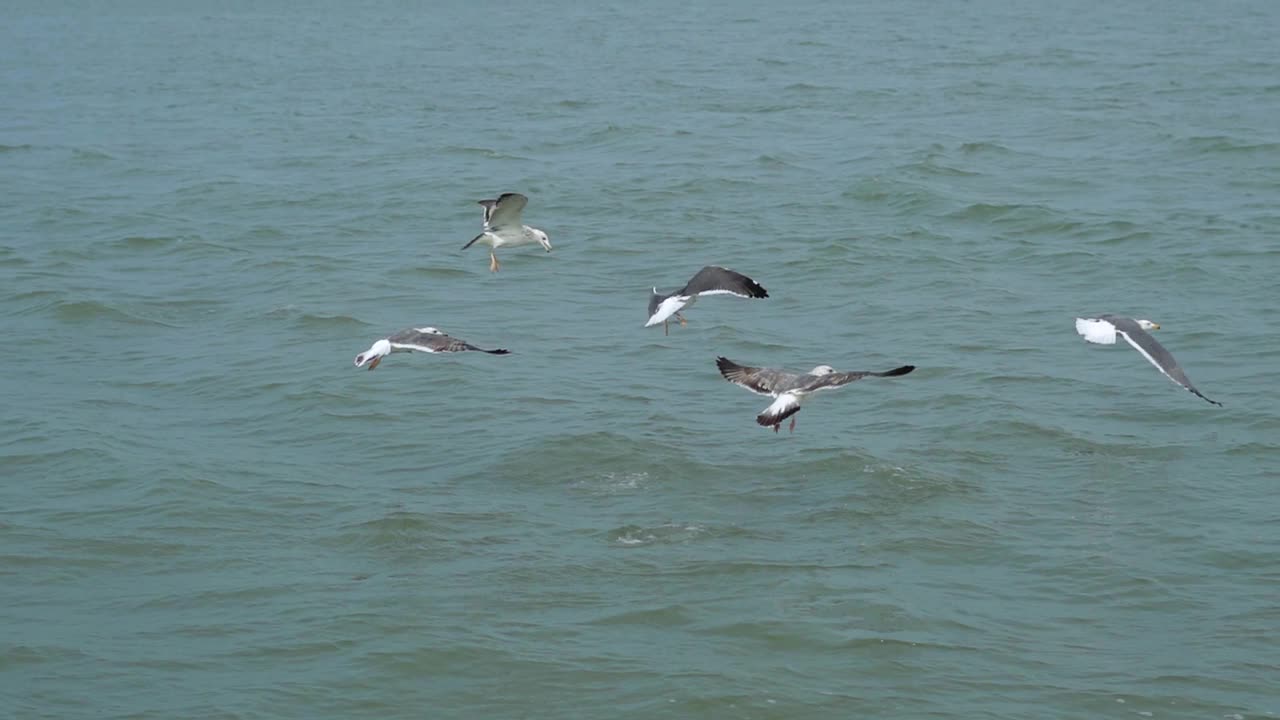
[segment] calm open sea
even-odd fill
[[[148,718],[1263,718],[1280,714],[1280,405],[1276,402],[1280,346],[1280,4],[1269,0],[1011,3],[994,0],[877,2],[217,2],[15,0],[0,29],[0,554],[0,718]],[[753,422],[768,401],[722,380],[715,356],[753,365],[879,370],[915,363],[917,372],[818,395],[778,436]],[[709,262],[740,269],[769,288],[769,300],[704,299],[670,335],[642,327],[650,288],[676,289]],[[1215,408],[1170,383],[1130,348],[1087,345],[1074,333],[1074,317],[1106,311],[1147,318]],[[509,190],[530,196],[525,221],[548,232],[556,249],[508,249],[495,276],[483,248],[459,249],[480,230],[479,200]],[[430,325],[512,355],[395,355],[371,373],[350,364],[374,340],[408,325]]]

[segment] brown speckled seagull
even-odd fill
[[[789,430],[794,432],[796,420],[793,416],[800,410],[803,397],[810,393],[843,386],[865,377],[893,377],[908,374],[916,368],[912,365],[906,365],[884,372],[862,371],[840,372],[827,365],[821,365],[806,373],[794,373],[778,369],[741,366],[723,357],[717,357],[717,365],[724,378],[753,392],[775,398],[774,402],[756,417],[757,423],[765,427],[772,426],[776,434],[785,418],[792,417]]]
[[[394,352],[410,352],[443,353],[469,351],[476,351],[498,355],[510,354],[507,349],[486,350],[450,336],[433,327],[422,327],[402,330],[386,338],[376,341],[369,349],[354,358],[355,367],[362,367],[367,364],[369,370],[375,369],[383,357]]]

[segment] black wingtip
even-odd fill
[[[1225,407],[1222,403],[1211,399],[1196,390],[1188,388],[1192,393],[1210,403],[1220,407]]]
[[[484,233],[481,233],[464,245],[461,249],[465,250],[471,246],[482,237],[483,237]]]
[[[916,369],[916,366],[912,365],[906,365],[899,367],[881,374],[882,377],[892,377],[905,375],[910,373]]]
[[[502,355],[511,354],[511,351],[504,349],[497,349],[493,350],[489,350],[483,351],[489,354]]]
[[[722,374],[726,373],[741,366],[722,356],[718,356],[716,362],[717,366]]]

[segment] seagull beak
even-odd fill
[[[1158,323],[1152,323],[1154,330],[1158,330],[1162,328],[1161,327]]]

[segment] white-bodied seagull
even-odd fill
[[[491,258],[490,270],[496,273],[499,269],[499,265],[495,252],[497,248],[517,246],[537,242],[549,253],[552,249],[548,235],[541,230],[522,224],[522,212],[528,201],[527,197],[518,193],[504,193],[495,200],[482,200],[477,202],[484,208],[484,222],[483,231],[462,247],[464,250],[478,242],[489,245]]]
[[[1076,318],[1076,331],[1089,343],[1113,345],[1118,334],[1169,379],[1199,397],[1218,406],[1223,404],[1209,398],[1196,389],[1172,355],[1146,331],[1160,329],[1160,325],[1149,320],[1106,314],[1091,318]]]
[[[809,393],[843,386],[865,377],[893,377],[908,374],[916,368],[912,365],[906,365],[884,372],[862,371],[840,372],[827,365],[819,365],[807,373],[795,373],[777,369],[752,367],[739,365],[722,356],[717,358],[717,365],[724,378],[753,392],[775,398],[774,403],[757,415],[756,422],[765,427],[772,426],[776,434],[785,418],[792,417],[789,430],[794,432],[796,420],[793,416],[800,410],[803,399]]]
[[[662,322],[665,335],[669,332],[669,320],[673,315],[682,326],[688,323],[679,311],[693,305],[699,296],[725,294],[745,298],[768,298],[768,293],[764,287],[745,275],[719,266],[706,266],[693,276],[684,287],[670,294],[661,294],[654,286],[648,305],[649,318],[645,324],[646,328]]]
[[[475,351],[498,355],[510,354],[507,349],[486,350],[452,337],[433,327],[409,328],[374,342],[372,347],[354,358],[355,367],[362,367],[367,363],[369,371],[375,369],[383,357],[395,352],[414,352],[439,353]]]

